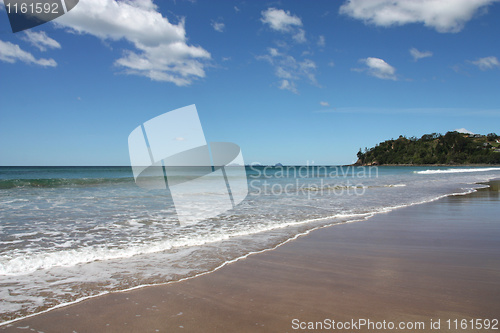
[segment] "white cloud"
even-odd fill
[[[493,56],[489,56],[489,57],[480,58],[477,60],[472,62],[474,65],[478,66],[481,70],[485,71],[486,70],[493,69],[496,67],[500,67],[500,63],[497,58]]]
[[[461,129],[455,129],[454,131],[461,133],[468,134],[474,134],[474,133],[464,128],[459,128]]]
[[[325,42],[325,37],[322,35],[320,35],[318,39],[317,45],[321,47],[324,47],[326,43]]]
[[[155,11],[157,8],[157,6],[150,0],[122,0],[123,2],[141,9]]]
[[[500,0],[347,0],[340,8],[339,12],[357,19],[363,20],[366,23],[387,27],[395,25],[402,25],[412,23],[423,23],[425,26],[433,28],[440,32],[458,32],[463,29],[465,23],[471,19],[480,9],[485,11],[488,5]]]
[[[222,22],[214,22],[216,21],[212,22],[212,26],[214,29],[215,30],[219,32],[223,32],[225,27],[225,24]]]
[[[266,24],[267,24],[274,30],[282,32],[291,32],[294,28],[302,26],[302,22],[300,18],[296,16],[291,15],[289,11],[285,11],[281,9],[269,8],[261,12],[262,16],[261,21]]]
[[[299,67],[299,74],[304,76],[308,78],[312,84],[317,84],[316,78],[314,73],[316,69],[316,65],[313,61],[309,59],[306,59],[301,62],[298,63]]]
[[[289,55],[292,47],[307,42],[306,34],[301,19],[287,11],[281,9],[269,8],[261,13],[262,14],[261,21],[262,23],[269,26],[272,30],[290,35],[294,42],[290,45],[283,41],[276,41],[277,48],[273,47],[268,48],[267,54],[257,57],[257,59],[268,61],[274,68],[274,75],[280,79],[279,84],[280,89],[288,90],[298,94],[297,82],[303,79],[308,80],[311,84],[318,85],[315,77],[316,65],[312,60],[305,58],[312,53],[303,50],[301,59],[297,60],[294,56]]]
[[[288,90],[296,94],[298,94],[298,90],[296,88],[295,83],[285,79],[281,81],[281,84],[279,88],[283,90]]]
[[[42,31],[38,32],[34,32],[30,30],[26,30],[25,33],[23,40],[27,41],[37,48],[41,51],[46,51],[48,47],[49,48],[57,48],[57,49],[61,48],[61,46],[58,42],[51,38],[47,36],[45,32]]]
[[[279,51],[275,48],[269,48],[268,50],[270,55],[272,56],[270,57],[276,57],[280,55]]]
[[[418,50],[415,48],[411,48],[409,51],[415,61],[417,61],[422,58],[430,57],[434,54],[430,51],[424,51],[422,52]]]
[[[306,42],[305,31],[302,29],[298,29],[297,33],[291,37],[298,43],[302,43]]]
[[[291,14],[289,11],[285,11],[281,9],[272,8],[268,8],[267,10],[261,12],[262,15],[261,22],[265,24],[268,24],[270,28],[276,31],[283,33],[288,33],[292,34],[292,38],[298,43],[303,43],[307,40],[305,35],[305,31],[301,28],[303,24],[300,18],[296,16]]]
[[[240,9],[236,6],[234,6],[234,10],[237,12],[240,12]]]
[[[335,65],[334,61],[330,61],[328,64],[329,67],[334,67]]]
[[[280,78],[287,79],[292,79],[293,77],[292,73],[288,70],[283,68],[284,67],[278,66],[277,65],[275,72],[276,76]]]
[[[365,59],[361,59],[360,62],[366,64],[368,68],[368,73],[373,76],[382,79],[386,79],[395,80],[397,79],[395,75],[396,69],[383,60],[378,58],[369,57]]]
[[[321,106],[328,107],[330,106],[328,102],[324,101],[320,101],[319,103]]]
[[[315,75],[316,65],[311,59],[306,59],[299,61],[292,56],[284,53],[279,52],[276,48],[268,48],[268,54],[257,57],[257,59],[269,62],[275,69],[274,75],[280,79],[280,89],[284,89],[289,90],[295,93],[298,93],[296,82],[304,78],[308,80],[312,84],[317,85],[317,81]]]
[[[189,85],[196,79],[205,77],[205,69],[206,63],[211,57],[210,53],[201,47],[188,44],[183,18],[177,25],[171,23],[157,11],[156,5],[150,0],[128,0],[119,2],[112,0],[88,0],[79,2],[76,7],[66,14],[54,20],[57,25],[68,28],[73,32],[93,35],[103,40],[112,41],[125,40],[133,44],[135,49],[124,51],[123,56],[115,61],[115,65],[123,69],[126,74],[144,76],[156,81],[168,81],[180,86]]]
[[[43,58],[37,59],[30,53],[23,50],[17,45],[9,42],[5,42],[0,40],[0,60],[6,62],[10,63],[14,63],[18,61],[18,60],[29,64],[35,64],[44,67],[55,67],[58,65],[54,59],[45,59]]]

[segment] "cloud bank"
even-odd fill
[[[500,63],[497,58],[493,56],[489,56],[489,57],[480,58],[476,61],[472,61],[473,64],[477,66],[482,70],[484,71],[496,68],[500,68]]]
[[[183,18],[178,24],[173,24],[159,13],[155,4],[150,0],[127,0],[118,2],[113,0],[86,0],[80,2],[74,9],[54,21],[59,27],[66,28],[75,33],[93,35],[103,40],[110,41],[127,40],[135,48],[123,51],[123,56],[115,61],[115,65],[123,70],[125,74],[144,76],[156,81],[162,81],[171,82],[179,86],[185,86],[191,84],[193,80],[205,77],[205,69],[207,62],[211,57],[210,53],[200,46],[194,46],[187,43],[186,31]]]
[[[38,65],[44,67],[55,67],[58,65],[54,59],[45,59],[43,58],[37,59],[30,53],[21,49],[18,45],[9,42],[5,42],[0,40],[0,60],[6,62],[11,63],[15,63],[19,61],[30,64]]]
[[[61,46],[58,42],[51,38],[47,36],[45,32],[42,31],[38,32],[34,32],[30,30],[26,30],[23,35],[25,35],[23,39],[39,49],[41,51],[46,51],[48,47],[49,48],[54,48],[59,49],[62,47]]]
[[[499,0],[347,0],[340,8],[339,13],[364,21],[367,24],[386,27],[397,25],[403,25],[411,23],[421,23],[442,33],[455,33],[461,31],[467,22],[473,18],[480,11],[486,11],[488,6]]]

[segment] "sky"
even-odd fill
[[[464,129],[474,133],[500,133],[500,0],[317,0],[313,1],[145,0],[82,0],[71,11],[55,20],[22,32],[12,33],[5,7],[0,1],[0,165],[129,165],[128,136],[137,126],[161,114],[192,104],[196,105],[207,142],[233,142],[241,147],[245,163],[338,165],[354,163],[358,150],[401,135],[419,137],[424,134]]]

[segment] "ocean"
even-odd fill
[[[207,273],[250,254],[271,249],[315,229],[340,223],[349,223],[367,219],[371,216],[407,206],[433,201],[446,196],[464,195],[486,185],[478,184],[500,176],[500,167],[367,167],[306,165],[276,167],[246,166],[246,179],[240,173],[233,175],[229,166],[226,175],[233,182],[247,182],[249,193],[241,203],[219,215],[193,223],[179,223],[175,205],[168,190],[147,190],[136,185],[130,167],[0,167],[0,321],[4,323],[101,294],[176,281]],[[194,212],[209,216],[217,209],[211,194],[194,187],[183,196],[190,200]],[[190,179],[190,171],[179,168],[179,178]]]

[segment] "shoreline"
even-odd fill
[[[385,166],[396,167],[500,167],[500,164],[352,164],[346,166],[374,166],[381,167]]]
[[[340,225],[362,222],[383,214],[391,213],[396,210],[403,209],[408,207],[419,206],[427,204],[444,199],[448,197],[469,195],[481,189],[480,188],[463,193],[453,193],[442,195],[426,201],[416,202],[409,205],[402,205],[386,207],[382,210],[368,213],[340,215],[307,220],[299,222],[305,224],[322,220],[331,220],[332,222],[325,225],[318,226],[302,231],[290,238],[278,243],[271,247],[256,251],[253,251],[226,261],[212,269],[189,276],[183,277],[177,280],[173,280],[161,283],[139,285],[120,290],[106,291],[95,295],[87,296],[64,303],[59,304],[41,311],[24,316],[4,321],[0,323],[0,328],[16,323],[16,322],[46,314],[52,311],[79,304],[80,303],[111,294],[127,292],[151,287],[164,286],[189,280],[213,273],[226,266],[246,259],[250,256],[272,251],[282,246],[303,236],[307,236],[312,232],[326,228],[330,228]],[[495,179],[487,182],[475,183],[479,185],[491,186],[492,182],[498,181],[500,185],[500,179],[496,180]],[[345,221],[334,221],[342,217],[343,218],[350,217]]]
[[[271,247],[256,251],[254,251],[224,262],[218,266],[210,270],[181,278],[177,280],[173,280],[161,283],[140,285],[121,290],[106,291],[99,294],[83,297],[66,303],[62,303],[57,305],[32,314],[17,318],[8,320],[0,323],[0,329],[5,326],[8,326],[17,322],[49,313],[52,311],[71,306],[90,300],[112,294],[119,293],[124,293],[151,287],[165,286],[193,279],[209,274],[213,273],[226,266],[240,261],[246,259],[250,256],[272,251],[280,247],[301,237],[306,236],[312,232],[320,229],[333,227],[339,225],[360,222],[367,220],[378,214],[386,214],[385,210],[384,211],[378,212],[359,214],[353,214],[349,216],[355,219],[344,221],[336,222],[311,228],[297,234]],[[322,220],[333,220],[339,217],[335,216],[333,217],[327,217],[308,220],[300,222],[300,224],[305,224]],[[429,201],[412,204],[415,205],[420,205],[440,199],[444,197],[439,197]],[[390,210],[399,209],[407,206],[398,206],[396,207],[389,207]],[[449,194],[452,195],[466,195],[470,193],[464,193],[462,194]]]
[[[145,294],[150,295],[153,289],[155,290],[185,288],[181,286],[192,285],[197,285],[201,281],[210,280],[232,282],[223,276],[229,271],[233,274],[246,270],[249,262],[255,262],[263,264],[262,257],[274,257],[280,253],[288,251],[284,249],[301,247],[297,244],[308,244],[314,248],[314,242],[310,240],[316,238],[318,234],[329,233],[334,237],[338,237],[337,232],[344,228],[353,229],[354,234],[361,234],[366,233],[366,227],[374,221],[380,221],[391,215],[397,215],[410,208],[424,211],[423,207],[446,199],[441,198],[427,203],[409,206],[404,209],[396,209],[384,214],[378,214],[361,222],[337,224],[335,229],[325,227],[305,232],[306,236],[298,235],[278,245],[272,249],[268,249],[244,256],[223,264],[219,267],[212,271],[199,274],[199,275],[181,280],[158,285],[137,287],[127,291],[107,293],[98,297],[95,296],[71,305],[62,305],[59,307],[51,309],[43,313],[38,313],[27,317],[4,323],[0,328],[0,330],[9,331],[17,331],[16,327],[23,327],[27,325],[48,325],[53,329],[40,329],[43,331],[59,331],[50,322],[50,318],[56,317],[64,319],[68,314],[61,314],[67,312],[71,313],[78,312],[86,312],[91,310],[95,307],[100,308],[94,304],[109,305],[109,299],[124,299],[126,295],[133,295],[142,299]],[[477,191],[460,197],[470,197],[479,192],[487,192],[490,190],[478,189]],[[498,182],[490,181],[490,189],[496,186],[498,192]],[[107,326],[102,328],[109,332],[118,331],[116,326],[113,330],[107,330]],[[80,327],[77,331],[86,327],[80,319]],[[268,266],[266,272],[272,275],[272,268]],[[292,273],[298,274],[294,269],[290,269]],[[114,310],[105,308],[108,313]],[[447,196],[448,200],[454,195]],[[300,268],[294,267],[296,271]],[[169,327],[170,332],[173,327]],[[304,295],[305,299],[309,296]],[[140,314],[138,318],[143,317]],[[290,270],[289,266],[286,270]]]

